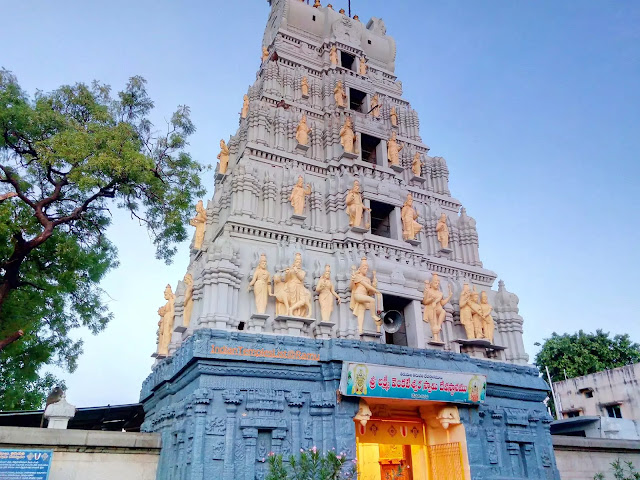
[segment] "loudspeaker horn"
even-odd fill
[[[381,312],[380,316],[382,320],[382,326],[386,332],[391,333],[395,333],[401,328],[404,321],[403,315],[399,311],[395,310],[390,310]]]

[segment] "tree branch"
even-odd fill
[[[7,346],[14,342],[24,335],[24,332],[21,330],[19,330],[2,340],[0,340],[0,351],[1,351]]]

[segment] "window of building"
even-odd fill
[[[361,144],[362,160],[373,164],[377,164],[377,149],[381,141],[381,139],[367,135],[363,133],[361,136]]]
[[[385,311],[395,310],[398,311],[406,318],[404,310],[412,300],[405,298],[392,295],[383,294],[383,306]],[[384,331],[385,339],[385,343],[395,345],[408,346],[408,342],[406,330],[406,322],[403,322],[399,330],[395,333],[391,333]]]
[[[370,204],[371,212],[371,232],[372,234],[387,238],[391,238],[391,224],[390,215],[394,210],[395,206],[371,200]]]
[[[354,70],[354,66],[355,58],[354,56],[345,52],[342,51],[340,52],[341,56],[341,64],[343,68],[351,70]]]
[[[621,410],[619,404],[614,404],[616,405],[610,405],[606,406],[606,410],[608,417],[613,418],[622,418]]]
[[[593,389],[589,388],[583,388],[578,390],[578,392],[582,394],[587,398],[592,398],[593,396]]]
[[[365,108],[365,103],[366,93],[361,91],[354,88],[350,88],[349,101],[350,103],[349,108],[352,110],[357,111],[362,113],[366,113]]]
[[[572,418],[579,417],[580,415],[580,410],[576,410],[574,411],[570,411],[565,413],[566,418]]]

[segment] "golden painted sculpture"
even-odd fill
[[[310,184],[304,185],[302,176],[299,176],[297,182],[294,186],[291,192],[289,199],[293,208],[295,215],[303,215],[305,204],[306,195],[307,196],[311,194],[311,188]]]
[[[422,225],[417,221],[418,215],[413,205],[412,195],[409,192],[401,210],[401,217],[403,228],[403,240],[415,240],[417,235],[422,229]]]
[[[397,127],[398,123],[398,118],[395,105],[394,107],[393,105],[390,110],[390,119],[392,126]]]
[[[396,139],[396,135],[395,131],[393,131],[390,138],[387,142],[387,150],[388,162],[390,165],[394,165],[399,166],[400,164],[399,153],[403,148]]]
[[[311,301],[312,297],[311,293],[304,285],[304,278],[306,273],[302,268],[302,258],[300,253],[296,253],[293,265],[285,270],[284,277],[285,288],[288,296],[289,311],[288,315],[297,317],[310,318],[312,309]]]
[[[330,52],[330,61],[332,66],[334,66],[338,64],[337,50],[335,46],[332,46]]]
[[[479,295],[474,286],[470,296],[470,300],[468,301],[472,314],[472,323],[474,331],[474,338],[479,339],[484,338],[484,335],[482,323],[482,319],[479,312],[480,312]]]
[[[360,57],[359,68],[359,74],[363,76],[365,76],[367,72],[367,67],[366,60],[364,57]]]
[[[345,152],[350,153],[354,153],[354,141],[355,135],[352,126],[352,121],[350,117],[346,117],[345,122],[340,131],[340,136],[341,140],[340,142],[343,147]]]
[[[378,117],[380,112],[379,99],[378,94],[375,94],[372,98],[371,103],[371,107],[370,112],[371,110],[371,115],[377,118]]]
[[[492,307],[488,302],[488,297],[487,293],[483,291],[481,294],[480,299],[479,315],[480,315],[482,323],[483,337],[487,340],[492,344],[494,343],[494,332],[495,326],[494,321],[491,315]]]
[[[318,302],[320,306],[321,316],[323,322],[330,322],[330,319],[333,308],[334,299],[339,304],[341,303],[341,299],[337,294],[331,281],[330,265],[325,265],[325,271],[318,281],[316,288],[316,292],[318,292]]]
[[[164,292],[164,297],[168,302],[158,310],[158,314],[162,317],[158,323],[159,327],[158,350],[158,355],[168,355],[168,349],[173,330],[174,318],[175,311],[174,306],[175,300],[175,296],[172,291],[171,285],[167,285]]]
[[[418,177],[422,174],[421,168],[422,164],[421,162],[420,155],[417,151],[414,155],[411,168],[414,175],[414,176]]]
[[[267,268],[267,259],[265,254],[261,254],[258,265],[255,270],[251,281],[248,286],[248,291],[253,290],[255,299],[256,313],[265,315],[267,306],[268,298],[270,294],[271,278]]]
[[[308,137],[309,133],[313,130],[308,126],[307,121],[307,117],[303,114],[301,119],[297,127],[296,132],[296,138],[297,142],[301,145],[308,145]]]
[[[193,305],[193,276],[189,273],[184,275],[183,281],[185,285],[183,317],[183,326],[188,327],[190,323],[192,313]]]
[[[229,149],[226,144],[223,138],[220,142],[220,148],[221,150],[217,157],[219,161],[219,167],[218,172],[221,174],[226,174],[229,162]]]
[[[262,52],[261,61],[264,62],[267,58],[268,60],[269,55],[269,51],[268,51],[267,47],[262,47]]]
[[[314,0],[314,2],[313,7],[316,8],[320,8],[321,6],[320,0]]]
[[[349,227],[362,227],[363,217],[363,211],[370,211],[370,209],[364,206],[359,181],[355,180],[352,188],[347,192],[346,201],[346,212],[349,216]],[[364,227],[368,229],[368,226]]]
[[[269,295],[275,297],[275,316],[289,315],[289,306],[288,297],[284,280],[283,275],[277,274],[273,278],[274,285],[273,286],[273,293]]]
[[[190,220],[190,225],[196,227],[194,242],[194,248],[198,250],[202,248],[202,245],[204,240],[207,217],[206,210],[203,205],[203,201],[199,200],[196,206],[196,216]]]
[[[342,82],[342,81],[338,80],[334,88],[334,99],[337,106],[338,107],[344,108],[345,106],[346,95],[344,89]]]
[[[309,87],[308,80],[306,76],[303,76],[301,80],[301,90],[302,96],[307,97],[309,96]]]
[[[440,217],[436,226],[437,238],[442,248],[444,249],[448,248],[449,242],[449,229],[447,225],[447,218],[445,213],[442,213]]]
[[[422,304],[424,305],[423,320],[430,325],[432,333],[432,341],[437,342],[441,342],[440,334],[446,313],[443,307],[451,299],[452,295],[451,285],[449,283],[449,292],[448,297],[443,298],[443,294],[440,288],[440,281],[438,275],[434,273],[430,282],[425,280],[425,285]]]
[[[241,113],[241,118],[243,118],[243,119],[247,117],[249,109],[249,99],[248,95],[245,94],[243,97],[243,105]]]
[[[377,315],[376,306],[376,300],[371,296],[379,292],[372,284],[367,276],[368,266],[366,257],[363,257],[357,270],[353,267],[350,286],[351,294],[350,308],[355,316],[357,317],[359,334],[363,334],[364,315],[366,310],[370,311],[371,315],[379,330],[382,323],[381,318]]]
[[[466,333],[467,339],[476,339],[472,316],[473,313],[471,307],[471,293],[468,282],[465,282],[461,291],[459,299],[460,317],[460,321],[464,328]]]

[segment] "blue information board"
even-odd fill
[[[0,449],[0,480],[48,480],[53,451],[49,450],[32,450],[10,449]]]

